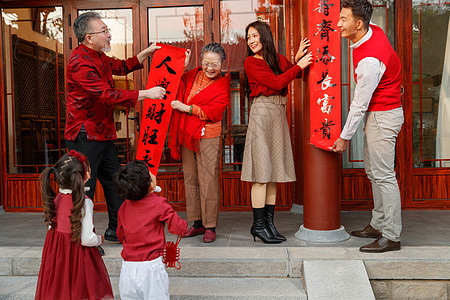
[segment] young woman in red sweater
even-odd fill
[[[277,182],[291,182],[296,180],[291,143],[285,108],[287,101],[287,86],[293,79],[301,77],[301,71],[312,63],[312,53],[307,53],[307,48],[310,44],[308,39],[304,38],[295,57],[296,64],[293,64],[284,57],[276,52],[270,26],[261,21],[255,21],[247,26],[246,30],[247,44],[247,57],[244,63],[245,74],[244,83],[244,91],[252,102],[246,139],[242,169],[241,180],[253,183],[251,193],[254,221],[250,231],[254,238],[258,237],[265,243],[280,243],[286,239],[283,235],[279,234],[273,223]]]

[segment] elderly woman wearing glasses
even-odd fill
[[[230,100],[230,76],[221,77],[221,70],[222,64],[225,59],[225,50],[217,43],[211,43],[203,47],[201,52],[202,66],[194,69],[183,74],[180,84],[177,99],[171,103],[173,110],[169,135],[169,145],[173,159],[178,159],[182,156],[186,198],[187,219],[194,222],[184,237],[190,237],[203,234],[203,242],[207,243],[215,241],[219,207],[219,171],[221,124],[223,113]],[[186,65],[189,59],[188,54]]]

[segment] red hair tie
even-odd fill
[[[70,150],[68,153],[69,156],[73,156],[83,164],[86,162],[86,157],[78,152],[74,150]]]

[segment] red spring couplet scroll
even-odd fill
[[[170,121],[172,112],[171,102],[175,99],[182,74],[184,70],[185,56],[185,49],[175,47],[167,45],[159,44],[162,47],[153,54],[151,66],[146,88],[147,89],[158,86],[160,86],[166,89],[166,93],[163,99],[159,100],[153,99],[144,99],[143,106],[140,130],[140,134],[137,152],[136,159],[145,161],[151,172],[156,175],[158,170]]]
[[[335,140],[340,137],[341,127],[341,72],[340,67],[341,63],[340,33],[337,26],[339,20],[340,8],[340,1],[336,0],[309,0],[308,5],[309,29],[311,44],[310,48],[314,57],[314,63],[311,65],[309,78],[310,82],[310,143],[319,148],[330,151]]]

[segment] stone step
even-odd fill
[[[36,289],[37,281],[37,276],[0,276],[0,300],[30,300],[34,299]]]
[[[352,248],[336,247],[207,247],[182,247],[181,252],[181,269],[168,268],[169,276],[186,277],[233,277],[302,278],[304,274],[303,261],[312,260],[362,260],[370,280],[395,280],[399,279],[422,280],[450,280],[450,251],[442,247],[426,247],[402,247],[401,251],[382,253],[360,253],[357,247]],[[2,276],[37,276],[39,272],[42,247],[12,247],[0,246],[0,281]],[[110,276],[119,276],[122,260],[120,256],[121,247],[105,246],[106,255],[103,257]]]
[[[171,295],[171,299],[190,300],[206,299],[225,300],[229,299],[244,300],[258,299],[259,300],[267,300],[271,299],[276,300],[306,300],[307,296],[304,290],[301,279],[275,278],[201,278],[175,277],[170,277],[170,285],[169,292]],[[0,279],[0,299],[17,300],[30,300],[34,299],[37,280],[37,276],[2,276]],[[118,288],[118,277],[111,277],[111,281],[113,288],[115,299],[120,299]]]
[[[310,260],[304,261],[304,279],[308,294],[308,300],[315,300],[330,299],[339,300],[375,300],[375,298],[366,270],[362,261],[358,260]]]
[[[236,299],[281,300],[308,299],[304,290],[302,280],[298,278],[297,279],[289,278],[216,278],[199,278],[175,277],[170,279],[170,289],[171,299],[195,300],[200,299]]]
[[[170,275],[176,276],[201,277],[288,277],[289,271],[289,262],[286,248],[246,248],[236,247],[230,248],[226,247],[220,248],[186,247],[181,250],[181,269],[169,268],[167,270]],[[37,276],[39,272],[42,248],[38,247],[0,247],[0,275],[11,276],[11,275],[22,276]],[[110,276],[119,276],[122,262],[122,259],[120,255],[121,247],[104,247],[106,254],[103,258]]]

